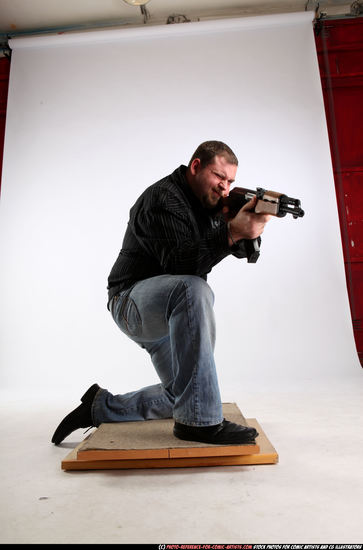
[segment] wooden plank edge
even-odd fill
[[[154,459],[169,458],[168,449],[135,449],[123,450],[119,449],[111,450],[94,449],[83,451],[80,449],[77,453],[77,458],[80,460],[123,460],[127,459],[131,460],[144,459]]]
[[[62,469],[66,470],[123,469],[139,469],[168,468],[178,468],[193,467],[246,465],[269,464],[274,464],[278,462],[278,455],[276,454],[267,454],[214,457],[201,457],[165,459],[127,460],[106,460],[88,461],[73,459],[68,455],[62,462]]]
[[[260,450],[258,444],[247,444],[243,445],[231,445],[208,447],[191,447],[173,448],[169,449],[169,458],[174,459],[179,458],[219,456],[236,456],[258,454]]]
[[[194,457],[221,456],[234,456],[258,454],[260,450],[258,444],[251,444],[249,445],[244,445],[205,447],[188,447],[164,449],[160,449],[122,450],[118,449],[114,450],[92,450],[82,451],[82,449],[78,450],[77,457],[80,460],[114,460],[159,459],[163,458],[168,459]]]

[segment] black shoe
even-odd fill
[[[175,422],[173,433],[178,438],[184,440],[201,442],[211,444],[233,445],[238,444],[255,443],[255,438],[259,435],[255,428],[239,425],[224,419],[222,423],[214,426],[202,427],[189,426]]]
[[[80,405],[66,416],[58,426],[54,433],[51,441],[57,445],[62,442],[65,438],[78,428],[86,428],[92,426],[93,422],[91,414],[91,409],[92,403],[97,392],[100,388],[98,384],[93,384],[86,392],[81,399],[82,404]]]

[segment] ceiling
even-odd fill
[[[352,1],[340,0],[321,0],[317,1],[309,0],[149,0],[144,8],[129,5],[123,0],[0,0],[0,38],[4,44],[7,38],[27,34],[33,34],[98,28],[128,26],[138,26],[158,24],[166,24],[169,17],[175,22],[183,22],[226,17],[236,17],[301,11],[318,9],[319,13],[325,12],[329,16],[349,14]],[[354,2],[360,6],[363,2]]]

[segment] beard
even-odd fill
[[[216,215],[220,213],[221,213],[223,206],[223,201],[222,197],[216,197],[215,200],[214,200],[207,196],[203,196],[205,197],[202,197],[201,202],[203,207],[208,210],[208,214],[212,216]]]

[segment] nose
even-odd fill
[[[221,180],[220,179],[219,185],[218,183],[220,189],[223,190],[225,196],[226,192],[228,195],[229,186],[230,188],[230,183],[225,179]]]

